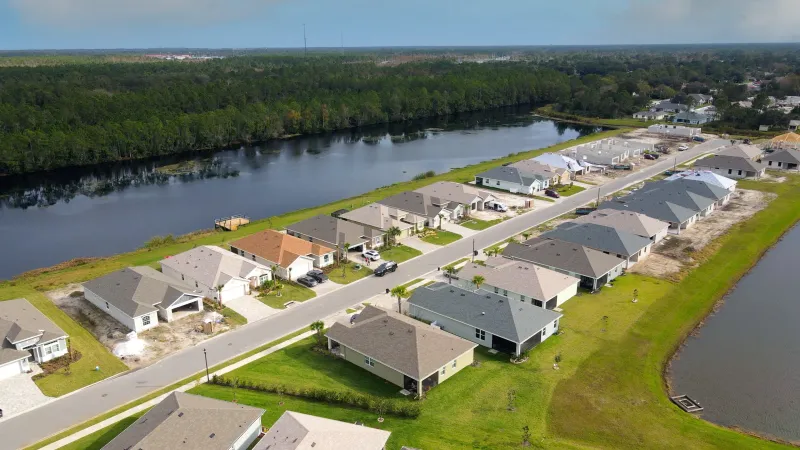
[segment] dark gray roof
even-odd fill
[[[318,215],[311,218],[286,226],[287,230],[293,231],[307,236],[311,236],[314,240],[326,242],[335,245],[341,245],[348,243],[355,246],[383,234],[382,232],[373,228],[353,222],[326,215]]]
[[[7,351],[0,350],[0,364],[11,361],[21,359],[13,348],[15,343],[30,339],[37,338],[37,343],[46,343],[68,335],[28,301],[24,299],[14,299],[0,302],[0,348],[9,350]],[[31,355],[27,352],[23,352],[27,356]]]
[[[260,420],[265,410],[224,401],[180,392],[173,392],[102,448],[105,450],[146,450],[169,449],[214,450],[227,450],[233,447],[234,443],[241,438],[253,423]]]
[[[766,167],[762,164],[756,163],[746,158],[733,156],[719,155],[709,157],[700,159],[694,162],[694,168],[723,169],[728,169],[748,171],[759,172]]]
[[[661,180],[656,182],[646,183],[641,189],[630,195],[635,196],[648,196],[652,195],[659,196],[671,202],[693,210],[697,212],[703,211],[715,202],[723,197],[716,198],[719,191],[713,194],[708,190],[704,191],[705,196],[694,191],[702,190],[702,187],[692,183],[679,180]]]
[[[689,94],[689,96],[697,100],[703,100],[707,101],[712,99],[713,98],[711,95],[701,94]]]
[[[446,205],[447,202],[443,202],[439,199],[435,199],[428,195],[412,191],[406,191],[383,199],[376,202],[383,205],[391,207],[423,217],[432,218],[438,215]]]
[[[762,161],[771,161],[787,163],[800,164],[800,151],[794,150],[784,149],[780,149],[773,152],[762,158]]]
[[[671,111],[684,111],[688,110],[688,106],[683,104],[679,104],[673,103],[669,101],[664,101],[654,105],[653,109],[658,109],[662,110]]]
[[[684,111],[676,114],[675,119],[680,120],[689,121],[694,120],[698,121],[709,120],[710,118],[708,115],[691,111]]]
[[[680,179],[668,180],[670,181],[664,180],[665,183],[672,183],[687,191],[709,198],[716,200],[721,200],[731,193],[729,191],[719,186],[703,181],[690,178],[678,178]]]
[[[600,209],[612,209],[637,212],[659,220],[677,224],[682,223],[690,219],[697,214],[694,210],[681,206],[654,194],[652,197],[642,196],[626,196],[601,203]]]
[[[581,223],[567,222],[546,233],[542,234],[543,238],[557,239],[612,253],[629,257],[636,254],[652,243],[650,239],[607,226],[600,225],[593,223]]]
[[[425,286],[415,289],[408,303],[490,333],[518,343],[523,342],[538,332],[547,325],[561,317],[559,313],[519,301],[514,301],[502,296],[482,290],[474,291],[464,289],[444,283],[435,283],[429,286]]]
[[[478,177],[486,178],[524,185],[525,186],[530,186],[537,180],[542,181],[546,179],[546,178],[540,175],[529,173],[521,170],[515,167],[507,166],[498,166],[476,175]]]
[[[156,304],[166,309],[184,294],[197,295],[192,288],[161,273],[150,267],[143,266],[122,269],[87,282],[82,285],[86,288],[131,317],[137,317],[147,313],[157,311]]]
[[[576,244],[555,239],[546,239],[538,237],[528,240],[522,244],[516,243],[509,243],[503,251],[503,256],[544,266],[562,270],[593,278],[599,278],[625,262],[621,258]]]

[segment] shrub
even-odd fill
[[[417,181],[422,180],[436,176],[436,172],[432,170],[427,171],[416,175],[412,178],[412,180]]]

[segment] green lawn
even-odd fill
[[[451,232],[444,230],[437,230],[429,229],[425,231],[428,235],[419,237],[421,240],[428,243],[442,246],[447,245],[458,240],[462,238],[462,236],[456,233]]]
[[[331,281],[340,284],[348,284],[352,282],[368,276],[372,274],[373,270],[364,266],[363,263],[348,261],[344,270],[344,275],[342,266],[334,267],[328,271],[326,273]],[[352,268],[357,264],[362,266],[357,270]]]
[[[480,231],[486,229],[503,221],[503,219],[495,219],[490,221],[486,221],[474,218],[460,223],[459,225],[463,226],[467,228]]]
[[[293,282],[289,282],[284,280],[282,282],[284,287],[280,292],[281,296],[277,297],[278,292],[272,292],[268,294],[263,294],[258,296],[258,299],[270,307],[278,309],[285,309],[285,303],[292,301],[297,302],[302,302],[310,299],[316,297],[316,293],[311,289]]]
[[[552,198],[544,196],[534,195],[532,195],[532,197],[538,200],[540,200],[550,202],[555,202],[556,200]]]
[[[560,186],[556,186],[555,189],[561,196],[566,197],[570,196],[585,190],[583,187],[575,185],[562,185]]]
[[[411,286],[420,282],[424,279],[422,278],[418,278],[413,280],[412,280],[407,283],[400,285],[401,286],[406,288],[407,289]]]
[[[62,447],[58,450],[100,450],[118,435],[142,416],[146,412],[140,412],[124,419],[118,422],[75,441],[72,443]]]
[[[471,259],[468,257],[464,257],[449,264],[443,267],[442,266],[442,270],[446,270],[446,269],[451,267],[455,267],[460,264],[466,261],[468,261]]]
[[[388,249],[382,250],[380,251],[381,259],[388,261],[392,261],[399,263],[406,261],[422,254],[419,250],[400,244]]]

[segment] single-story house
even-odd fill
[[[652,106],[650,110],[658,112],[674,113],[678,113],[689,110],[688,106],[683,104],[677,104],[667,100],[668,101],[663,101]]]
[[[383,450],[391,434],[389,431],[381,430],[362,425],[343,422],[286,410],[255,446],[252,450],[336,450],[340,449],[355,450]]]
[[[679,125],[656,124],[648,127],[648,133],[662,134],[677,137],[690,139],[701,135],[701,128],[688,127]]]
[[[170,322],[188,313],[195,313],[203,311],[203,295],[200,290],[168,276],[148,266],[139,266],[122,269],[83,283],[85,299],[136,333],[158,326],[159,317],[165,321]]]
[[[710,122],[714,120],[713,116],[709,114],[705,114],[692,111],[687,111],[676,114],[672,121],[676,123],[694,125],[701,125]]]
[[[673,180],[683,178],[688,178],[715,185],[731,192],[735,192],[737,182],[734,180],[707,170],[688,170],[682,172],[676,173],[666,178],[666,180]]]
[[[713,102],[713,96],[704,94],[689,94],[689,97],[693,98],[695,102],[696,105],[701,105],[711,103]]]
[[[744,144],[736,144],[727,146],[717,153],[717,155],[724,156],[730,156],[744,158],[754,161],[759,160],[763,154],[763,150],[754,145]]]
[[[216,246],[200,246],[174,256],[168,257],[160,262],[162,273],[174,279],[179,280],[190,286],[194,286],[196,291],[208,298],[214,299],[223,303],[250,294],[251,290],[272,279],[272,270],[266,266]]]
[[[668,233],[669,223],[635,212],[609,209],[601,209],[573,220],[572,223],[591,223],[604,226],[609,227],[649,239],[654,244],[660,242]]]
[[[763,163],[765,163],[767,168],[771,169],[786,170],[797,170],[800,166],[800,151],[788,149],[779,149],[761,159]]]
[[[732,191],[723,188],[713,183],[709,183],[692,177],[686,177],[674,180],[663,180],[652,184],[657,186],[660,183],[671,188],[682,189],[689,193],[696,194],[706,198],[712,199],[715,203],[713,207],[709,210],[704,210],[702,215],[706,216],[715,209],[719,208],[727,204],[733,195]]]
[[[479,288],[494,293],[518,302],[531,304],[538,307],[549,309],[555,309],[569,299],[576,295],[579,282],[578,278],[527,262],[498,257],[491,257],[482,265],[469,262],[459,270],[455,284],[465,289],[478,289],[472,282],[474,276],[483,276],[484,282]]]
[[[649,195],[642,195],[637,192],[631,194],[601,203],[599,209],[613,209],[636,212],[669,223],[669,232],[673,234],[680,234],[681,231],[690,228],[699,218],[699,212],[676,203],[671,197],[661,192],[656,192]]]
[[[324,268],[332,264],[335,259],[335,250],[317,243],[313,243],[303,239],[273,230],[266,230],[248,236],[235,241],[230,244],[231,251],[253,261],[265,266],[276,269],[274,276],[294,281],[315,268]]]
[[[506,166],[499,166],[488,170],[475,176],[475,184],[478,186],[484,186],[520,194],[531,195],[549,187],[549,179],[544,176],[527,172],[514,167]]]
[[[477,345],[401,314],[373,306],[368,304],[361,312],[346,323],[338,322],[331,326],[326,334],[329,350],[334,354],[408,391],[420,394],[443,382],[473,362],[473,350]]]
[[[529,350],[545,340],[558,330],[558,322],[562,314],[550,310],[524,303],[481,289],[477,290],[465,289],[445,283],[436,283],[415,289],[408,301],[410,315],[438,327],[442,330],[476,343],[482,346],[514,355],[519,355]]]
[[[381,247],[385,242],[385,232],[363,225],[326,215],[318,215],[311,218],[286,226],[287,234],[312,242],[321,244],[334,249],[339,248],[344,251],[344,244],[349,244],[349,251],[360,251]]]
[[[424,229],[426,219],[422,217],[377,203],[373,203],[345,213],[338,217],[350,222],[363,225],[386,234],[391,228],[395,227],[400,230],[400,235],[394,238],[398,240],[411,236],[416,232]],[[387,235],[387,239],[392,238]]]
[[[592,164],[605,165],[610,165],[622,163],[630,158],[641,156],[646,151],[654,151],[654,145],[635,141],[631,141],[615,139],[604,139],[599,141],[573,147],[565,151],[571,156],[578,161],[584,161]]]
[[[643,120],[641,121],[659,120],[663,120],[667,115],[667,113],[663,111],[640,111],[633,114],[633,118]]]
[[[503,256],[513,259],[527,262],[578,278],[580,282],[580,286],[593,291],[600,288],[620,275],[624,272],[625,261],[612,255],[573,243],[554,239],[546,239],[539,237],[521,243],[510,243],[503,249]]]
[[[28,301],[24,299],[0,301],[0,359],[0,380],[30,371],[29,363],[32,359],[35,363],[42,363],[66,355],[68,351],[67,334]]]
[[[625,260],[626,268],[630,268],[637,262],[649,255],[653,242],[648,238],[640,236],[608,226],[599,225],[595,223],[583,223],[567,222],[561,224],[554,229],[541,235],[542,238],[556,239],[573,243],[614,255]]]
[[[139,418],[102,448],[105,450],[160,449],[223,450],[247,450],[259,436],[261,429],[261,418],[265,411],[261,409],[206,397],[179,392],[173,392]]]
[[[798,130],[798,127],[800,127],[800,120],[790,120],[789,122],[788,131],[792,131],[793,132]]]
[[[520,161],[508,165],[526,172],[538,174],[549,179],[549,185],[551,186],[559,184],[568,184],[572,177],[570,171],[564,168],[560,168],[532,159]]]
[[[532,159],[535,161],[561,169],[565,169],[569,171],[573,177],[576,175],[580,175],[584,173],[584,169],[578,161],[565,155],[558,153],[544,153]]]
[[[441,220],[456,220],[464,216],[464,206],[457,202],[452,202],[444,199],[413,191],[406,191],[398,194],[393,195],[378,201],[378,203],[390,208],[394,208],[402,212],[408,213],[425,219],[424,225],[430,227],[435,228],[439,226]]]
[[[463,206],[464,215],[468,215],[472,211],[480,211],[485,209],[486,203],[496,200],[495,196],[488,191],[479,189],[467,184],[445,181],[440,181],[414,191],[426,195],[444,202],[454,202]]]
[[[696,160],[693,167],[698,170],[707,170],[726,177],[735,179],[748,178],[753,178],[757,179],[764,175],[766,168],[764,164],[754,162],[746,158],[732,156],[717,155]]]

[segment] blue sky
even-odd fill
[[[339,46],[341,33],[347,46],[547,45],[687,43],[800,41],[800,29],[794,20],[800,16],[800,0],[403,0],[399,1],[371,0],[0,0],[0,49],[125,48],[192,47],[230,48],[235,47],[303,47],[302,28],[306,23],[309,46]]]

